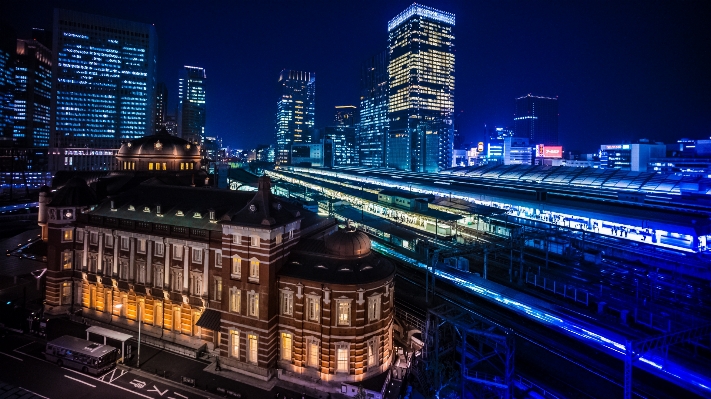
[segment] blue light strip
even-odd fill
[[[388,31],[392,30],[414,15],[417,15],[453,25],[455,25],[455,15],[451,13],[443,12],[427,6],[417,4],[413,4],[393,19],[388,22]]]
[[[592,326],[585,326],[579,321],[571,319],[565,320],[561,316],[555,315],[506,297],[499,293],[478,285],[464,278],[455,275],[454,270],[434,270],[437,277],[449,281],[482,297],[502,304],[517,312],[549,325],[563,330],[576,338],[591,341],[602,346],[620,357],[624,357],[626,352],[624,343],[618,342],[622,337],[600,328]],[[656,356],[650,353],[640,357],[639,360],[666,374],[698,387],[707,393],[711,393],[711,379],[707,376],[696,373],[677,363],[672,360]],[[426,270],[427,265],[393,250],[373,240],[372,248],[380,253]],[[591,331],[592,328],[598,329],[598,333]],[[605,336],[616,336],[611,339]]]

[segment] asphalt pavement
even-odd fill
[[[266,382],[254,381],[252,386],[243,376],[240,381],[232,379],[239,374],[229,371],[215,372],[213,361],[186,357],[143,344],[141,348],[140,368],[136,367],[137,357],[103,375],[93,376],[45,361],[43,353],[47,341],[35,336],[6,332],[5,338],[0,339],[0,382],[10,385],[0,385],[0,394],[6,386],[24,395],[53,399],[96,398],[109,399],[135,396],[154,399],[172,398],[176,399],[209,398],[275,398],[278,394],[289,399],[325,399],[328,395],[311,390],[305,396],[297,386],[274,385],[277,381]],[[86,326],[64,318],[50,320],[48,327],[49,340],[62,335],[70,335],[86,338],[84,331]],[[137,342],[133,341],[135,355]]]

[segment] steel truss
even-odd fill
[[[632,399],[633,384],[632,377],[633,363],[645,354],[656,349],[663,349],[666,357],[669,347],[681,343],[693,343],[696,338],[703,338],[711,336],[711,323],[705,326],[693,328],[636,341],[627,341],[625,347],[626,351],[625,355],[624,374],[624,399]]]
[[[446,303],[428,310],[424,333],[425,343],[423,350],[423,360],[433,367],[439,364],[441,358],[449,353],[459,351],[460,358],[457,362],[460,369],[460,381],[461,397],[465,399],[465,393],[477,391],[479,397],[513,399],[514,354],[515,350],[514,335],[512,330],[493,325],[461,307]],[[436,389],[440,389],[443,384],[436,375],[435,380]]]

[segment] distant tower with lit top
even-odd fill
[[[531,144],[557,145],[559,140],[558,133],[558,98],[536,96],[529,94],[516,99],[516,111],[514,119],[514,132],[516,137],[528,138]]]
[[[204,68],[191,66],[184,66],[179,79],[178,100],[178,129],[180,137],[194,144],[202,145],[205,135],[206,111],[206,94],[205,90],[206,78],[206,73]]]
[[[414,3],[388,23],[389,77],[389,115],[388,166],[403,170],[423,172],[433,172],[452,166],[453,141],[454,79],[455,64],[454,35],[455,15]]]
[[[277,104],[276,125],[276,138],[277,144],[275,160],[277,164],[289,164],[291,160],[291,145],[297,143],[311,143],[313,138],[315,115],[315,73],[291,70],[282,70],[279,76],[279,96]]]

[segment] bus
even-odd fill
[[[117,361],[119,357],[119,350],[113,347],[70,336],[65,335],[47,343],[44,355],[48,361],[54,362],[61,367],[65,366],[79,370],[83,372],[96,375],[102,374],[116,366]]]

